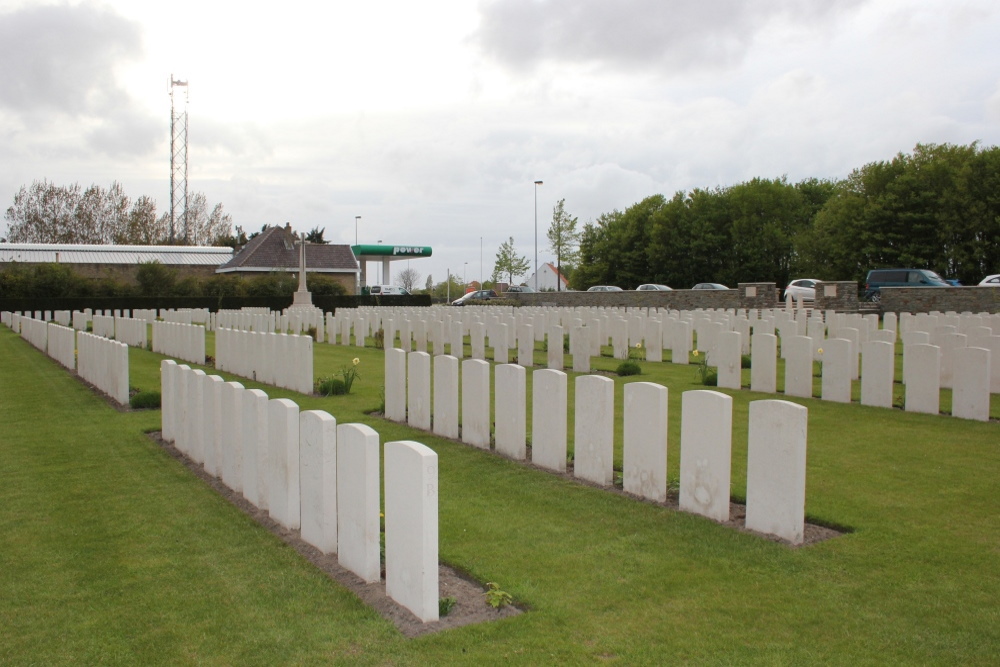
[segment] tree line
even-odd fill
[[[866,164],[841,181],[810,179],[790,184],[786,178],[771,179],[757,178],[733,186],[677,192],[670,198],[653,194],[623,211],[607,212],[585,226],[580,236],[578,263],[570,278],[575,290],[597,284],[613,284],[630,290],[642,283],[660,283],[686,289],[699,282],[719,282],[734,287],[741,282],[776,282],[780,287],[798,276],[863,282],[869,269],[894,266],[932,269],[967,284],[976,284],[986,274],[1000,271],[1000,148],[969,146],[918,144],[911,154],[899,154],[891,160]]]
[[[120,183],[114,181],[107,189],[95,184],[84,189],[79,183],[62,186],[42,180],[20,188],[4,215],[8,225],[7,242],[18,243],[104,244],[129,245],[165,245],[178,242],[188,245],[229,245],[234,242],[231,216],[225,212],[221,203],[210,208],[204,193],[194,193],[188,197],[186,234],[183,220],[175,220],[174,238],[171,238],[169,211],[157,217],[155,201],[146,195],[132,201],[125,193]]]

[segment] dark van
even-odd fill
[[[874,302],[880,302],[880,291],[882,287],[950,287],[948,283],[933,271],[922,269],[876,269],[869,272],[866,281],[865,298]]]

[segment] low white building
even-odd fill
[[[555,265],[551,263],[544,263],[539,268],[537,272],[537,285],[536,282],[536,276],[534,273],[524,281],[524,284],[538,291],[567,291],[569,288],[569,280],[564,274],[560,274]]]

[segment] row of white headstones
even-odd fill
[[[368,583],[380,581],[379,434],[364,424],[338,424],[334,416],[322,411],[301,411],[296,403],[288,399],[269,399],[266,393],[165,359],[161,364],[162,414],[162,437],[206,471],[288,530],[300,530],[301,539],[325,554],[336,553],[340,564]],[[436,452],[415,441],[397,441],[384,444],[385,593],[424,622],[439,620],[438,543],[438,461]]]
[[[129,368],[128,345],[89,333],[42,320],[10,313],[8,318],[6,312],[0,321],[21,335],[26,341],[70,370],[75,370],[83,380],[91,384],[120,404],[126,406],[129,402]]]
[[[527,370],[520,365],[495,365],[495,406],[491,406],[490,363],[440,354],[432,359],[428,353],[389,349],[385,356],[385,417],[484,449],[491,449],[491,414],[495,416],[495,452],[518,461],[527,461]],[[799,544],[803,540],[808,409],[782,399],[750,402],[746,508],[746,528]],[[729,520],[732,424],[732,397],[717,391],[703,390],[682,393],[680,508],[723,522]],[[633,382],[624,386],[623,443],[623,491],[661,503],[667,500],[667,388],[653,383]],[[614,381],[604,376],[582,375],[575,378],[573,476],[604,487],[614,484]],[[542,369],[532,372],[532,405],[531,464],[563,474],[567,468],[567,374],[555,369]]]

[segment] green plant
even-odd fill
[[[618,376],[627,376],[638,375],[642,373],[642,369],[637,362],[630,360],[621,362],[615,371]]]
[[[316,393],[322,396],[343,395],[348,393],[345,383],[342,379],[335,377],[326,377],[321,379],[317,382]]]
[[[494,609],[498,609],[513,603],[513,599],[510,594],[500,589],[498,585],[494,582],[487,582],[487,590],[484,594],[489,605]]]
[[[344,393],[349,394],[351,390],[354,380],[360,376],[357,368],[360,363],[360,359],[356,357],[352,361],[351,365],[344,365],[338,373],[342,378],[345,389]]]
[[[313,338],[314,341],[318,342],[318,332],[316,326],[310,326],[307,330],[307,335]]]
[[[132,409],[159,409],[161,406],[161,393],[158,391],[139,391],[130,397],[129,404]]]
[[[694,357],[700,384],[707,386],[717,386],[718,375],[716,370],[712,369],[708,364],[707,353],[702,353],[696,349],[692,352]]]
[[[457,601],[455,597],[444,597],[439,599],[439,616],[444,617],[448,615],[454,607]]]
[[[633,348],[629,348],[628,357],[631,360],[645,360],[646,356],[644,348],[642,342],[637,342]]]
[[[384,329],[380,328],[375,332],[374,337],[374,344],[376,349],[384,349],[384,345],[385,333]]]
[[[741,355],[741,369],[748,369],[752,367],[751,362],[751,355]]]

